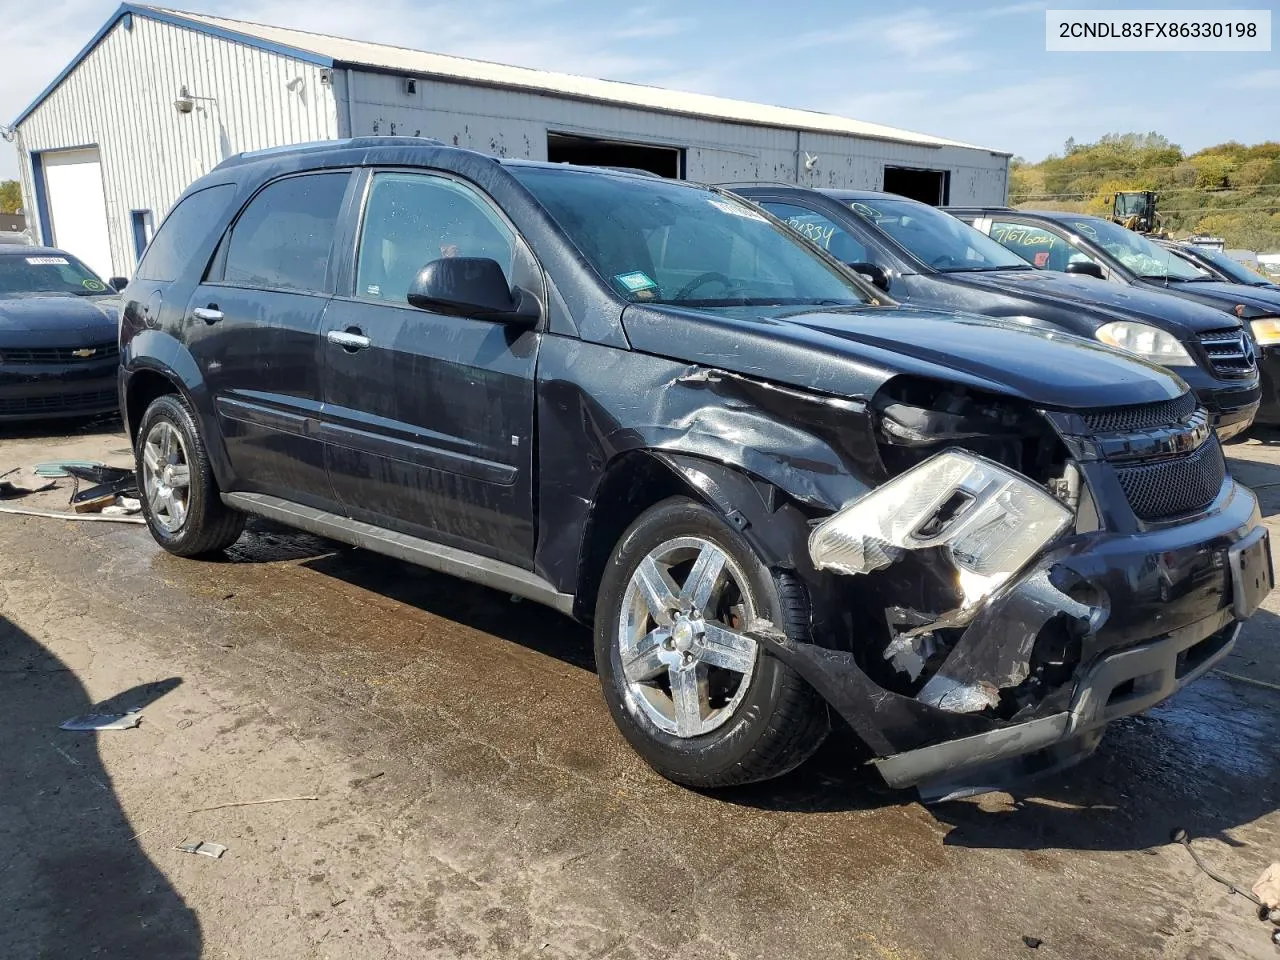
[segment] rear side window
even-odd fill
[[[327,289],[326,279],[341,207],[350,174],[345,172],[294,176],[270,184],[255,196],[232,227],[227,244],[222,279],[225,283],[264,288],[321,292]]]
[[[199,249],[232,199],[235,187],[230,184],[223,184],[192,193],[181,201],[169,214],[148,247],[135,275],[141,279],[165,282],[177,280],[181,275],[193,250]]]

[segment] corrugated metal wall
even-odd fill
[[[782,180],[824,187],[882,188],[884,165],[950,170],[952,204],[1002,204],[1006,201],[1007,158],[979,149],[948,147],[935,148],[904,143],[721,122],[515,91],[420,79],[416,94],[407,94],[402,77],[352,70],[338,84],[350,97],[342,109],[344,130],[349,116],[351,135],[420,135],[498,155],[545,160],[548,131],[686,147],[687,177],[700,181]],[[811,171],[804,170],[805,154],[819,158]]]
[[[318,66],[134,15],[131,30],[120,22],[18,129],[25,209],[37,211],[29,153],[97,145],[101,153],[114,272],[131,275],[136,260],[130,214],[134,209],[152,209],[156,226],[186,186],[226,157],[242,151],[338,136],[337,112],[332,88],[321,83]],[[197,102],[192,114],[180,115],[173,104],[184,84],[194,96],[215,98]]]

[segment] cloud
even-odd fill
[[[807,32],[782,47],[794,51],[840,46],[857,55],[860,67],[867,69],[867,75],[875,75],[875,64],[894,72],[882,74],[886,79],[921,73],[950,74],[970,72],[977,65],[967,51],[973,28],[924,9],[915,9],[896,14],[858,19],[830,30]]]

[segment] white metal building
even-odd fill
[[[40,240],[69,249],[105,276],[130,274],[155,225],[189,183],[232,154],[296,142],[364,135],[418,135],[502,156],[640,167],[667,175],[709,182],[767,180],[891,190],[936,203],[999,204],[1006,200],[1009,153],[830,115],[520,68],[202,15],[125,3],[15,122],[25,202]]]

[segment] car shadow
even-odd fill
[[[1145,715],[1115,722],[1095,755],[1059,774],[1013,785],[1012,801],[994,805],[975,798],[930,806],[939,822],[952,825],[946,843],[963,846],[1033,849],[1044,847],[1109,850],[1145,849],[1167,842],[1169,831],[1180,825],[1196,836],[1220,836],[1280,807],[1280,753],[1268,746],[1280,741],[1280,695],[1210,675]],[[583,670],[595,671],[590,631],[558,613],[533,602],[512,603],[509,595],[382,556],[270,524],[260,527],[270,539],[244,541],[232,550],[232,561],[246,562],[290,559],[313,552],[303,563],[306,568],[454,623],[492,635]],[[853,732],[838,720],[831,736],[808,762],[787,776],[759,784],[713,792],[720,801],[749,807],[792,812],[841,812],[916,803],[915,791],[891,790],[867,762],[867,753]],[[1280,618],[1260,610],[1246,629],[1246,637],[1280,636]]]
[[[98,434],[120,434],[122,443],[128,445],[122,433],[122,421],[117,413],[107,413],[88,418],[57,418],[4,422],[0,422],[0,439],[18,440],[84,436]]]
[[[97,736],[129,737],[129,732],[95,734],[58,730],[61,721],[90,712],[115,712],[148,705],[182,682],[177,678],[138,686],[95,705],[71,670],[31,636],[0,615],[0,700],[6,704],[5,722],[0,725],[0,836],[5,837],[4,869],[0,871],[0,903],[5,904],[5,923],[0,926],[0,957],[64,957],[197,958],[202,954],[202,932],[195,914],[134,839],[137,832],[121,808],[97,751]]]

